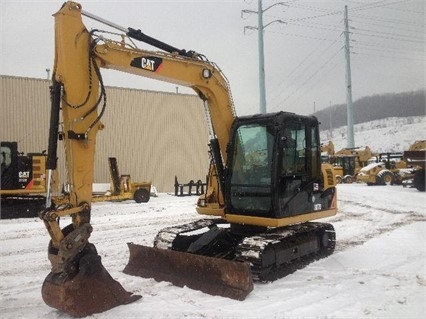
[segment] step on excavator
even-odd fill
[[[46,304],[72,316],[81,317],[105,311],[116,306],[133,302],[141,297],[128,292],[113,278],[103,266],[94,244],[89,242],[91,231],[91,203],[96,133],[104,128],[101,120],[106,108],[105,89],[100,69],[106,68],[181,85],[192,88],[203,102],[209,131],[210,162],[206,191],[198,198],[196,211],[204,217],[195,222],[182,225],[170,225],[159,231],[152,247],[129,243],[130,257],[124,272],[130,275],[148,277],[199,290],[209,294],[244,300],[253,289],[253,281],[271,281],[280,278],[317,259],[331,254],[335,246],[335,233],[332,224],[311,221],[335,215],[337,210],[335,180],[331,166],[321,165],[321,152],[318,123],[315,117],[283,112],[240,117],[236,116],[228,81],[218,66],[197,52],[179,49],[149,36],[136,29],[122,27],[83,10],[81,5],[71,1],[65,3],[55,15],[55,59],[52,78],[52,101],[50,121],[48,159],[48,179],[56,169],[58,135],[63,139],[70,193],[66,204],[56,207],[50,201],[49,192],[46,199],[46,209],[39,214],[51,238],[48,248],[48,254],[52,267],[42,286],[42,296]],[[83,17],[100,22],[118,30],[121,34],[118,40],[108,39],[111,33],[96,29],[89,32],[83,23]],[[157,51],[136,48],[136,40],[155,47]],[[72,223],[64,227],[59,224],[61,216],[71,216]]]

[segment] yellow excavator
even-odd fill
[[[73,316],[80,317],[105,311],[113,307],[138,300],[140,296],[131,294],[112,278],[104,267],[94,245],[88,241],[91,233],[91,205],[96,135],[103,127],[101,120],[106,108],[105,90],[101,73],[103,67],[189,87],[195,91],[203,102],[210,134],[209,142],[211,158],[206,192],[197,200],[197,213],[207,216],[193,223],[166,227],[157,234],[152,248],[131,243],[129,261],[123,272],[128,274],[170,281],[174,284],[200,290],[206,293],[242,300],[253,290],[253,280],[272,281],[288,274],[314,260],[331,254],[335,246],[335,231],[331,224],[310,221],[337,214],[335,180],[331,166],[321,165],[321,150],[317,118],[285,112],[239,117],[235,113],[229,84],[221,70],[201,54],[176,48],[132,28],[125,28],[82,10],[82,6],[74,2],[66,2],[55,15],[55,58],[52,81],[52,101],[47,165],[49,181],[56,168],[58,136],[62,137],[64,143],[69,191],[67,204],[56,206],[50,202],[49,191],[46,197],[46,209],[39,214],[50,236],[48,255],[52,267],[42,286],[42,296],[46,304]],[[119,40],[107,39],[112,34],[97,29],[89,31],[82,22],[84,16],[119,30]],[[160,50],[152,51],[137,48],[134,41],[140,41]],[[63,228],[59,219],[64,216],[71,216],[71,223]]]

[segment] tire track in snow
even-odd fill
[[[412,211],[407,212],[403,212],[392,209],[381,208],[377,208],[371,205],[351,200],[340,200],[340,203],[352,205],[366,210],[366,213],[356,213],[349,211],[345,211],[338,213],[338,215],[329,219],[328,222],[335,225],[341,223],[349,224],[353,222],[356,223],[365,222],[373,226],[370,229],[364,228],[363,232],[351,238],[339,240],[337,235],[335,252],[338,252],[353,247],[362,245],[369,240],[385,233],[391,232],[403,226],[418,222],[426,221],[426,216],[420,213]],[[377,212],[378,217],[374,216]],[[389,214],[389,218],[385,216]],[[385,222],[389,220],[389,223]]]
[[[356,205],[358,207],[367,209],[380,210],[380,211],[388,213],[397,215],[401,214],[405,214],[410,213],[417,214],[416,212],[412,211],[398,211],[381,207],[375,207],[371,205],[362,203],[358,201],[346,200],[339,200],[340,203]]]

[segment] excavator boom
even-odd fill
[[[210,217],[188,224],[163,228],[155,237],[153,248],[129,243],[130,257],[124,273],[169,281],[180,286],[184,285],[211,294],[242,300],[253,290],[253,280],[266,281],[275,280],[303,266],[309,261],[329,255],[334,251],[335,234],[332,225],[309,221],[337,214],[335,178],[330,167],[322,165],[318,121],[315,117],[283,112],[242,117],[236,117],[228,81],[219,68],[204,56],[194,51],[179,49],[146,35],[139,30],[121,27],[83,11],[80,4],[69,1],[55,14],[55,59],[53,71],[52,102],[47,165],[48,176],[53,176],[56,166],[58,136],[63,139],[67,171],[68,201],[60,206],[52,205],[48,191],[45,210],[39,214],[51,238],[47,253],[53,269],[43,284],[42,295],[45,303],[71,315],[81,317],[104,311],[118,305],[130,303],[140,298],[129,293],[111,277],[103,265],[94,245],[89,242],[91,231],[91,208],[96,134],[104,128],[101,120],[106,108],[106,93],[100,69],[106,68],[185,86],[192,88],[203,102],[209,131],[210,163],[205,194],[200,196],[197,203],[197,212]],[[124,32],[119,40],[107,39],[101,30],[88,31],[82,21],[82,15],[91,18]],[[132,40],[137,40],[153,46],[162,51],[149,51],[137,48]],[[72,223],[64,227],[60,225],[60,217],[71,216]]]
[[[52,204],[48,191],[45,210],[39,214],[51,238],[48,250],[49,259],[52,265],[52,270],[45,280],[42,290],[43,300],[49,305],[73,316],[81,317],[104,311],[121,304],[126,304],[141,298],[128,292],[112,278],[104,267],[94,245],[88,242],[92,228],[90,222],[96,134],[104,128],[101,119],[106,107],[105,92],[100,69],[107,68],[192,87],[205,103],[205,108],[215,129],[211,133],[220,148],[225,150],[229,131],[234,117],[233,103],[230,97],[228,84],[222,73],[215,65],[193,51],[179,50],[144,34],[139,30],[122,28],[112,23],[106,24],[121,29],[128,36],[155,46],[163,51],[148,51],[139,49],[122,41],[107,40],[93,31],[89,32],[82,21],[82,15],[103,22],[101,18],[83,11],[80,4],[68,0],[55,15],[55,59],[53,71],[52,100],[47,167],[49,177],[56,169],[58,135],[62,138],[64,143],[69,193],[68,202],[58,207]],[[179,254],[169,254],[140,246],[139,250],[131,247],[131,260],[127,269],[131,269],[132,262],[141,258],[132,256],[148,251],[151,259],[142,259],[140,266],[133,266],[133,271],[144,266],[147,273],[158,268],[160,258],[166,258],[170,264],[177,265],[185,263],[188,273],[211,274],[211,289],[207,281],[202,290],[242,300],[253,289],[248,264],[211,258],[204,262],[200,256],[187,256],[186,260]],[[216,182],[210,190],[210,201],[216,202],[223,199]],[[59,223],[60,217],[71,216],[73,223],[63,228]],[[215,169],[211,167],[212,180],[216,178]],[[218,214],[223,214],[223,208],[218,210]],[[239,291],[235,293],[225,292],[232,290]],[[226,152],[219,156],[226,158]]]

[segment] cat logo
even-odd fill
[[[19,179],[28,179],[30,176],[30,172],[28,171],[19,171],[19,174],[18,172]]]
[[[145,70],[153,72],[155,72],[158,70],[162,63],[162,59],[161,58],[153,57],[137,57],[132,60],[131,65],[132,67],[136,67]]]

